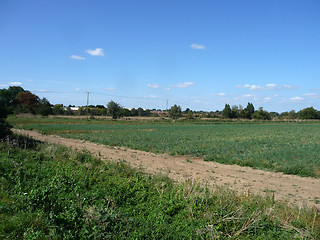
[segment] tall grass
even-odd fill
[[[186,182],[179,185],[175,184],[165,176],[152,176],[133,169],[123,163],[101,162],[87,153],[80,153],[55,145],[42,144],[33,141],[29,144],[12,144],[16,140],[0,143],[0,238],[5,239],[164,239],[313,239],[320,238],[320,223],[319,210],[313,209],[299,209],[290,207],[283,203],[274,202],[272,196],[267,198],[245,194],[238,194],[226,188],[209,188],[193,182]]]

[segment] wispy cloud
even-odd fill
[[[202,50],[206,49],[206,46],[204,45],[202,45],[194,43],[189,46],[193,49]]]
[[[304,99],[305,98],[301,97],[295,96],[297,97],[288,98],[292,101],[296,101],[294,102],[299,101],[304,101]]]
[[[272,98],[268,97],[264,97],[264,101],[267,101],[265,102],[272,100]]]
[[[160,85],[158,84],[148,84],[146,85],[150,88],[156,89],[160,88]]]
[[[9,85],[20,86],[23,84],[20,82],[9,82]]]
[[[153,99],[158,97],[155,95],[148,95],[150,96],[145,96],[145,98],[153,98]]]
[[[93,49],[86,50],[87,53],[93,56],[104,56],[104,50],[101,48],[97,48],[93,50]]]
[[[85,57],[83,57],[76,55],[71,55],[70,57],[71,59],[80,60],[85,60]]]
[[[243,99],[257,100],[259,99],[256,95],[252,94],[245,94],[243,95],[234,97],[233,99],[236,100],[245,100]]]
[[[320,98],[320,94],[316,93],[307,93],[303,94],[303,96],[315,99],[319,99]]]
[[[76,91],[80,91],[80,88],[75,88]]]
[[[4,84],[0,84],[0,87],[8,87],[10,85]]]
[[[105,90],[112,91],[116,89],[113,87],[107,87],[103,89]]]
[[[280,89],[295,89],[300,87],[298,86],[282,85],[278,85],[273,83],[269,83],[264,86],[258,85],[249,85],[251,84],[239,85],[235,87],[238,88],[242,88],[249,89],[255,91],[273,90]]]
[[[183,82],[185,83],[181,83],[174,85],[170,85],[170,87],[175,88],[185,88],[193,86],[195,84],[192,82]]]
[[[212,96],[226,96],[226,93],[212,93],[214,94],[209,94]]]

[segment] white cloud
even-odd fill
[[[276,88],[277,86],[277,84],[269,83],[271,84],[266,84],[266,87],[269,88]]]
[[[104,56],[104,52],[102,48],[97,48],[94,50],[90,49],[85,51],[87,52],[87,53],[93,56]]]
[[[219,93],[216,95],[221,96],[226,96],[226,94],[224,93]]]
[[[252,98],[256,96],[251,94],[250,94],[246,94],[241,96],[244,98]]]
[[[34,82],[34,80],[30,79],[26,80],[29,82]]]
[[[251,84],[239,85],[235,87],[238,88],[244,88],[249,89],[255,91],[273,90],[278,89],[295,89],[300,87],[298,86],[280,85],[275,84],[273,83],[269,83],[264,86],[258,85],[249,85]]]
[[[297,97],[299,96],[290,98],[291,101],[304,101],[304,98],[302,97]]]
[[[181,83],[174,85],[170,85],[170,87],[177,88],[186,88],[194,85],[194,83],[192,82],[183,82],[185,83]]]
[[[20,82],[9,82],[9,85],[21,86],[23,84]]]
[[[76,91],[80,91],[80,88],[75,88]]]
[[[113,87],[107,87],[103,89],[105,90],[112,91],[116,89]]]
[[[147,84],[148,87],[151,88],[157,89],[161,87],[160,86],[159,84]]]
[[[85,57],[83,57],[76,55],[71,55],[70,57],[71,59],[80,60],[85,60]]]
[[[264,100],[267,101],[271,100],[273,98],[268,97],[264,97]]]
[[[202,50],[206,49],[205,45],[202,45],[194,43],[189,46],[193,49]]]
[[[148,95],[150,96],[146,96],[146,98],[157,98],[157,96],[155,95]]]
[[[8,85],[6,84],[0,84],[0,87],[8,87]]]

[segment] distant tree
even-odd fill
[[[120,118],[121,114],[122,108],[119,104],[113,101],[110,101],[107,105],[107,111],[108,115],[112,116],[113,120],[114,119]]]
[[[19,92],[17,96],[17,99],[24,111],[31,112],[31,113],[35,113],[36,108],[39,101],[39,97],[36,95],[28,91],[23,91],[25,92]]]
[[[151,116],[152,114],[151,115],[151,110],[150,109],[146,109],[144,113],[145,116]]]
[[[50,102],[45,98],[43,98],[39,100],[38,105],[36,110],[36,114],[37,113],[43,116],[47,116],[51,114],[53,114],[52,108]]]
[[[169,111],[169,117],[173,119],[176,119],[182,116],[181,107],[176,105],[176,104],[170,108]]]
[[[243,113],[243,117],[246,118],[251,119],[252,117],[252,115],[255,111],[254,105],[253,104],[248,102],[247,106],[248,107],[244,108]]]
[[[131,116],[138,116],[138,112],[137,109],[133,108],[131,110]]]
[[[297,117],[297,112],[296,114],[295,110],[292,110],[288,113],[288,117],[291,119],[296,119]]]
[[[64,104],[56,104],[54,105],[52,111],[53,109],[53,114],[56,115],[63,115],[65,112],[63,105]]]
[[[6,107],[8,115],[14,113],[14,110],[18,107],[19,103],[17,99],[17,95],[21,92],[22,92],[26,91],[21,87],[16,86],[12,86],[7,89],[0,89],[0,96],[2,100],[2,104]]]
[[[233,107],[232,105],[230,116],[230,118],[238,118],[240,114],[239,115],[239,110],[238,106],[234,105]]]
[[[271,120],[271,116],[269,112],[266,111],[265,112],[261,106],[258,111],[256,111],[253,115],[252,113],[252,118],[259,120]]]
[[[144,112],[143,108],[139,107],[137,110],[138,116],[141,116],[139,117],[144,116],[145,110]]]
[[[66,114],[69,115],[74,115],[74,112],[72,110],[70,105],[69,105],[66,110]]]
[[[319,111],[318,111],[312,107],[308,107],[310,108],[306,108],[298,112],[298,117],[301,119],[320,119],[320,115]]]
[[[101,105],[96,105],[96,108],[105,109],[105,106]]]
[[[126,108],[122,108],[121,112],[121,116],[131,116],[131,111],[130,110]]]
[[[229,104],[225,104],[225,107],[222,112],[222,117],[225,118],[231,118],[231,110],[232,112],[230,105]]]
[[[271,119],[272,118],[276,118],[280,117],[280,114],[277,112],[270,112]]]
[[[184,110],[184,114],[188,114],[191,110],[189,108],[186,108],[185,112]]]

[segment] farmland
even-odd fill
[[[148,175],[140,171],[135,170],[123,163],[103,162],[86,153],[82,153],[56,145],[44,144],[24,137],[13,137],[12,141],[0,142],[0,239],[7,239],[193,239],[317,239],[319,235],[319,215],[316,209],[305,209],[291,208],[282,203],[274,202],[272,198],[243,194],[238,194],[226,188],[218,188],[210,189],[191,182],[186,182],[180,185],[175,184],[165,176],[159,175]]]
[[[234,164],[268,170],[276,171],[303,176],[320,177],[320,171],[320,125],[316,122],[282,123],[236,123],[184,122],[137,122],[94,120],[89,121],[73,119],[55,119],[43,118],[33,119],[12,117],[8,120],[16,127],[27,129],[35,129],[46,134],[57,134],[64,137],[86,140],[112,146],[120,146],[158,153],[167,153],[173,155],[185,155],[202,157],[207,161],[215,161],[221,163]]]

